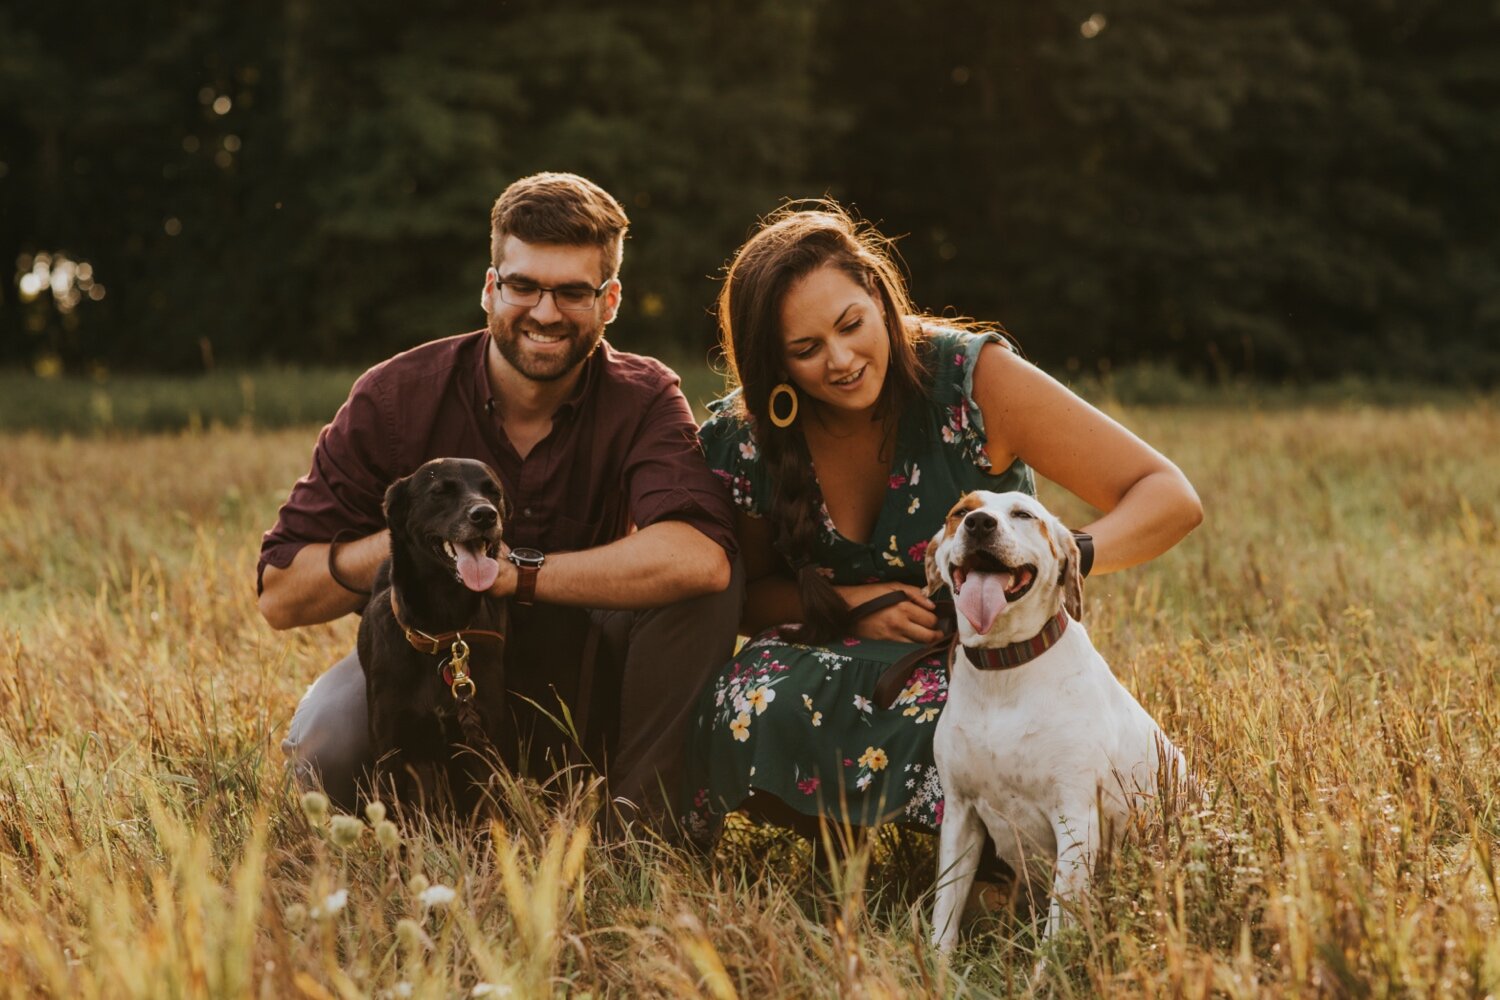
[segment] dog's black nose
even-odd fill
[[[964,527],[969,534],[979,537],[988,536],[996,530],[997,522],[994,516],[984,511],[973,511],[965,518]]]
[[[498,519],[498,511],[494,507],[487,505],[478,505],[470,509],[468,516],[470,521],[478,527],[486,529],[494,527]]]

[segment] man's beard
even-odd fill
[[[492,313],[488,318],[488,330],[500,353],[515,370],[532,381],[545,382],[557,380],[566,376],[591,355],[603,338],[604,324],[588,329],[566,320],[543,327],[524,318],[508,323]],[[560,353],[542,353],[534,349],[524,334],[527,329],[549,336],[568,337],[567,349]]]

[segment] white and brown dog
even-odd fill
[[[1183,758],[1140,704],[1117,680],[1080,623],[1082,591],[1078,548],[1069,530],[1031,495],[974,491],[960,498],[926,552],[929,585],[948,584],[956,600],[959,642],[953,653],[948,699],[935,733],[935,758],[945,795],[939,854],[939,885],[933,918],[933,944],[945,952],[957,943],[961,912],[974,879],[986,830],[1000,855],[1017,873],[1021,889],[1032,902],[1052,898],[1043,938],[1052,936],[1066,918],[1065,904],[1086,888],[1093,860],[1105,839],[1122,835],[1132,806],[1157,793],[1159,781],[1186,781]]]

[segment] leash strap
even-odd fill
[[[883,671],[876,684],[874,702],[882,709],[889,708],[909,682],[917,667],[928,658],[936,654],[947,655],[956,640],[955,609],[951,601],[937,601],[938,630],[944,634],[940,639],[922,646],[906,655]],[[893,590],[851,609],[849,620],[852,622],[910,599],[903,591]]]
[[[955,631],[906,655],[885,670],[876,683],[874,701],[879,708],[886,709],[891,707],[909,682],[919,664],[935,654],[942,654],[944,659],[944,670],[948,669],[952,651],[957,637]]]
[[[885,609],[909,600],[907,594],[899,589],[895,589],[882,594],[851,609],[848,614],[848,622],[852,623]]]

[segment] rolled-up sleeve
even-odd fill
[[[298,552],[308,544],[331,541],[342,532],[365,536],[383,528],[383,485],[390,481],[390,458],[385,449],[393,438],[382,422],[387,419],[379,385],[372,370],[361,377],[332,421],[319,434],[309,472],[298,480],[279,512],[275,525],[264,535],[257,570],[257,593],[262,589],[265,566],[289,567]]]
[[[737,553],[731,502],[724,484],[709,468],[701,449],[691,408],[675,381],[664,386],[653,400],[630,449],[623,471],[631,521],[639,528],[663,521],[680,521],[690,524],[723,548],[731,560]]]

